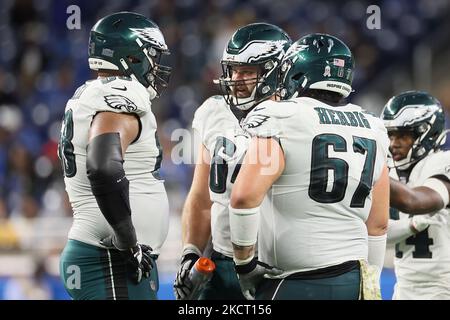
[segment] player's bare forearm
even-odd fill
[[[389,216],[389,181],[388,170],[386,166],[385,166],[380,177],[373,187],[372,204],[368,219],[367,218],[366,224],[369,235],[374,236],[379,236],[384,235],[387,231]]]
[[[272,185],[279,177],[284,169],[285,161],[283,152],[278,142],[274,139],[258,138],[253,138],[246,155],[244,161],[233,188],[230,203],[233,208],[251,208],[259,206],[262,202],[266,193]]]
[[[390,206],[398,209],[404,212],[410,208],[411,206],[410,204],[411,200],[410,195],[409,188],[407,187],[402,183],[391,178],[390,179]]]
[[[209,196],[209,188],[208,184],[210,165],[202,159],[209,158],[208,152],[205,147],[201,144],[197,157],[203,161],[197,161],[194,173],[193,181],[182,212],[182,233],[183,245],[188,243],[196,245],[202,252],[205,248],[211,235],[211,209],[212,203]]]
[[[233,243],[233,247],[234,255],[235,258],[241,260],[245,260],[249,258],[249,257],[253,257],[255,253],[255,245],[247,246],[240,246]]]
[[[391,178],[390,181],[390,205],[395,208],[405,213],[412,214],[425,214],[435,212],[443,207],[443,201],[439,194],[435,191],[427,187],[422,186],[413,188],[411,188]]]
[[[208,206],[209,198],[202,200],[203,196],[198,194],[189,193],[188,197],[184,206],[182,214],[182,233],[183,245],[188,243],[193,244],[203,251],[205,248],[211,235],[211,205]]]

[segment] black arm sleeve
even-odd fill
[[[129,200],[129,182],[125,175],[123,167],[123,160],[119,133],[105,133],[93,138],[87,147],[87,158],[86,162],[87,176],[90,182],[93,194],[103,215],[114,230],[119,248],[124,249],[135,246],[137,242],[135,230],[131,218],[131,210]]]

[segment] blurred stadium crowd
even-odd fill
[[[310,32],[329,33],[341,38],[349,45],[356,57],[356,68],[352,101],[378,114],[390,96],[405,89],[424,89],[437,96],[450,114],[450,65],[449,54],[450,6],[447,0],[387,0],[379,2],[382,22],[380,31],[366,28],[367,8],[370,2],[358,1],[255,0],[251,1],[227,0],[132,0],[100,1],[2,0],[0,4],[0,275],[0,298],[32,299],[47,299],[66,298],[58,286],[57,256],[64,245],[68,229],[71,223],[71,209],[65,194],[61,169],[56,150],[60,132],[60,123],[66,102],[80,85],[93,76],[87,65],[87,46],[90,29],[97,19],[113,12],[125,10],[141,13],[153,19],[162,29],[171,52],[169,64],[173,67],[169,88],[153,106],[159,123],[159,134],[164,150],[162,170],[171,203],[171,219],[170,234],[160,259],[162,282],[166,273],[168,284],[175,273],[180,244],[179,217],[185,196],[191,181],[191,165],[174,165],[169,157],[176,141],[170,141],[173,129],[189,128],[196,108],[208,97],[219,92],[212,82],[221,73],[220,60],[224,45],[236,28],[252,22],[265,21],[278,25],[286,30],[294,40]],[[69,14],[65,10],[74,3],[81,8],[81,30],[69,30],[65,24]],[[170,298],[162,293],[159,298]]]

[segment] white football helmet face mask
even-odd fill
[[[250,109],[255,103],[254,104],[256,90],[256,86],[255,86],[252,91],[251,95],[249,97],[245,98],[239,98],[235,96],[237,95],[232,95],[231,98],[233,102],[234,105],[239,109],[245,111]]]
[[[221,89],[228,93],[226,99],[229,104],[241,110],[245,111],[250,109],[256,104],[255,97],[257,89],[264,80],[259,76],[261,72],[259,66],[242,64],[223,63],[225,77],[221,78],[221,85],[227,87]],[[235,75],[242,72],[245,74],[250,74],[249,76]],[[246,97],[241,95],[247,93],[249,94]]]
[[[415,140],[415,141],[413,145],[409,150],[406,157],[402,159],[397,161],[393,160],[392,156],[391,155],[393,166],[389,166],[389,169],[396,168],[400,170],[406,170],[414,163],[415,163],[411,158],[414,144],[416,144],[418,140]]]
[[[285,52],[291,43],[291,39],[283,30],[276,26],[266,23],[253,23],[238,29],[228,42],[224,49],[221,62],[222,70],[222,76],[213,82],[220,85],[222,95],[229,106],[242,110],[247,111],[254,107],[259,103],[270,98],[277,93],[278,87],[278,72],[280,64]],[[243,74],[240,78],[234,77],[234,68],[239,68],[252,67],[258,70],[257,76],[249,75],[247,79]],[[238,87],[242,85],[242,80],[245,80],[247,88],[246,96]],[[249,86],[254,83],[253,89]]]

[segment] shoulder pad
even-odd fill
[[[93,108],[97,111],[105,111],[121,113],[134,113],[140,116],[144,115],[151,110],[151,103],[147,92],[145,88],[139,84],[138,85],[133,81],[127,79],[115,77],[111,77],[103,79],[99,79],[86,87],[86,92],[83,96],[84,102]]]

